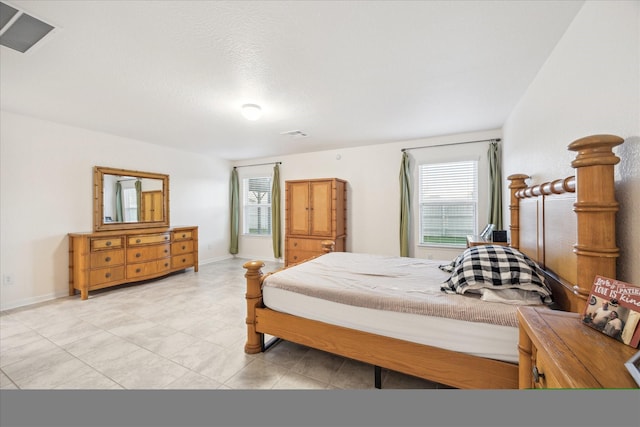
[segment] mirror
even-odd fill
[[[169,227],[169,175],[137,171],[94,166],[94,231],[164,227]]]

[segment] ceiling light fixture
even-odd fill
[[[304,132],[300,130],[290,130],[292,131],[281,132],[281,135],[287,135],[293,138],[301,138],[309,136]]]
[[[262,111],[260,106],[256,104],[244,104],[242,107],[242,113],[245,118],[249,120],[254,121],[260,118],[262,114]]]

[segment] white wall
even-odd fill
[[[584,5],[503,127],[505,143],[505,176],[514,173],[528,173],[535,184],[574,174],[569,164],[576,154],[565,149],[574,140],[593,134],[615,134],[625,139],[625,143],[614,150],[622,160],[616,168],[617,198],[621,206],[617,218],[618,231],[617,240],[621,253],[618,264],[618,279],[640,285],[640,17],[640,1],[588,1]]]
[[[199,225],[199,255],[201,264],[228,257],[228,235],[229,213],[228,204],[229,162],[128,139],[39,120],[1,110],[0,115],[0,234],[0,278],[10,274],[14,279],[14,284],[0,284],[2,310],[62,296],[68,294],[68,232],[92,231],[92,166],[104,166],[170,174],[170,219],[172,225]]]
[[[348,232],[347,249],[351,251],[398,255],[400,148],[503,137],[504,177],[512,173],[527,173],[539,182],[572,174],[570,163],[573,156],[565,147],[574,140],[593,133],[611,133],[625,137],[626,143],[615,151],[623,159],[617,167],[617,196],[622,206],[618,215],[618,244],[622,251],[618,269],[620,280],[640,284],[640,3],[633,1],[587,1],[501,130],[494,130],[347,149],[251,160],[237,165],[281,161],[281,180],[336,177],[348,180]],[[199,225],[201,263],[228,257],[228,193],[230,166],[228,162],[136,141],[38,120],[2,111],[0,115],[0,273],[14,276],[15,285],[0,285],[2,310],[67,294],[68,278],[67,233],[90,230],[92,226],[92,167],[98,165],[170,174],[172,225]],[[240,238],[238,257],[273,259],[270,238]],[[457,252],[421,248],[413,256],[448,259]]]
[[[399,176],[402,153],[401,148],[408,148],[477,140],[501,138],[501,130],[486,131],[353,148],[257,159],[249,161],[237,162],[237,166],[281,161],[280,170],[282,193],[283,221],[284,219],[284,180],[323,178],[340,178],[347,181],[347,250],[351,252],[362,252],[387,255],[399,255]],[[252,237],[240,236],[238,257],[267,260],[274,260],[270,237]],[[446,249],[430,247],[422,247],[418,249],[414,248],[412,255],[417,257],[450,260],[461,251],[457,249]],[[240,179],[246,174],[272,173],[273,165],[247,168],[238,168]],[[450,151],[470,150],[470,145],[434,149],[443,160]],[[479,221],[483,227],[487,217],[486,206],[479,208]],[[411,151],[412,156],[417,158],[423,156],[422,150]],[[488,145],[482,142],[480,150],[486,152]],[[430,148],[424,152],[435,153]]]

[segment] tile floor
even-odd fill
[[[92,292],[88,300],[82,301],[78,295],[0,313],[0,389],[322,389],[374,389],[374,366],[333,355],[288,342],[282,342],[262,354],[246,355],[243,350],[245,339],[245,285],[243,259],[230,259],[201,266],[198,273],[188,270],[159,280]],[[386,389],[432,389],[444,386],[383,369],[382,387]],[[263,271],[273,271],[279,264],[269,263]]]

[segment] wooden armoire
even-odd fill
[[[286,207],[285,212],[285,266],[301,262],[305,260],[323,253],[321,242],[325,240],[333,240],[335,244],[334,251],[345,251],[346,238],[347,182],[336,178],[328,178],[324,179],[294,180],[285,182]]]
[[[141,219],[139,220],[146,222],[161,221],[163,216],[163,195],[162,191],[144,191],[141,195]]]

